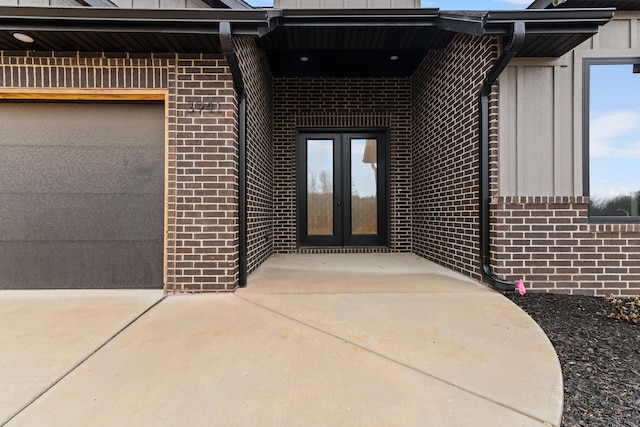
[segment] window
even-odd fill
[[[640,222],[640,58],[631,59],[586,59],[584,67],[584,148],[585,157],[584,172],[585,194],[590,196],[589,215],[592,222]]]

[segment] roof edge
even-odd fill
[[[295,26],[300,27],[325,26],[341,27],[350,26],[438,26],[439,9],[314,9],[282,9],[278,22],[278,26],[291,27]]]
[[[526,8],[529,9],[544,9],[551,5],[553,1],[554,0],[535,0]]]
[[[509,34],[512,23],[518,21],[524,21],[527,26],[527,33],[572,32],[572,29],[596,33],[598,28],[611,20],[616,12],[615,8],[594,8],[590,9],[529,9],[514,11],[503,10],[499,11],[490,11],[487,17],[486,34]]]
[[[214,35],[219,33],[219,22],[230,22],[234,35],[260,36],[271,28],[278,11],[268,9],[155,9],[83,8],[17,7],[0,7],[0,31],[46,31],[50,32],[73,31],[84,33],[105,33],[110,32],[131,33],[202,34]]]
[[[231,9],[254,9],[253,6],[242,0],[220,0],[225,4]]]
[[[511,33],[513,23],[521,21],[526,24],[528,33],[557,31],[573,33],[575,29],[587,33],[596,33],[598,27],[605,24],[611,20],[615,12],[615,8],[591,8],[589,9],[535,9],[513,10],[483,11],[441,11],[439,15],[439,27],[445,30],[474,35],[505,35]]]
[[[88,20],[116,20],[122,22],[182,21],[198,21],[205,22],[214,20],[219,21],[264,21],[275,14],[273,9],[211,9],[207,8],[187,9],[150,9],[79,7],[41,7],[19,6],[1,6],[0,11],[0,18],[10,18],[23,20],[42,19],[53,19],[69,21]]]
[[[439,15],[439,27],[444,30],[480,36],[485,34],[485,28],[487,20],[488,11],[441,11]]]
[[[344,16],[360,16],[364,17],[369,16],[387,16],[391,17],[410,16],[418,16],[423,17],[432,15],[437,16],[441,9],[436,8],[421,8],[399,9],[348,9],[286,9],[281,9],[284,16],[294,17],[295,16],[305,17],[318,16],[324,16],[336,18]]]

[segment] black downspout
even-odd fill
[[[239,95],[239,103],[238,162],[239,162],[238,171],[239,175],[238,182],[239,187],[238,192],[239,201],[238,205],[239,227],[239,287],[246,287],[248,274],[247,271],[247,221],[246,192],[247,186],[246,179],[247,175],[246,170],[246,94],[243,88]]]
[[[487,75],[480,87],[479,94],[479,122],[480,130],[479,163],[480,186],[479,190],[480,206],[479,222],[480,226],[480,263],[482,274],[492,287],[500,291],[510,292],[515,290],[515,283],[496,276],[493,272],[491,266],[490,227],[490,197],[489,140],[489,98],[492,86],[511,60],[517,53],[524,43],[526,32],[525,23],[517,20],[513,25],[513,29],[510,41],[505,47],[502,54]]]
[[[241,69],[236,58],[232,39],[231,26],[229,22],[220,22],[220,42],[223,53],[229,65],[238,99],[238,237],[239,287],[246,287],[247,281],[247,242],[246,185],[246,96]]]

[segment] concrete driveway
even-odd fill
[[[0,425],[15,426],[327,426],[559,426],[562,408],[562,378],[558,360],[548,339],[534,321],[504,297],[454,273],[411,254],[274,255],[250,277],[249,286],[233,294],[177,295],[164,298],[160,291],[0,291],[0,314],[4,326],[0,334]]]

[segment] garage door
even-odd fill
[[[161,288],[163,281],[164,149],[165,132],[163,104],[153,103],[29,102],[0,102],[0,289],[52,288]]]

